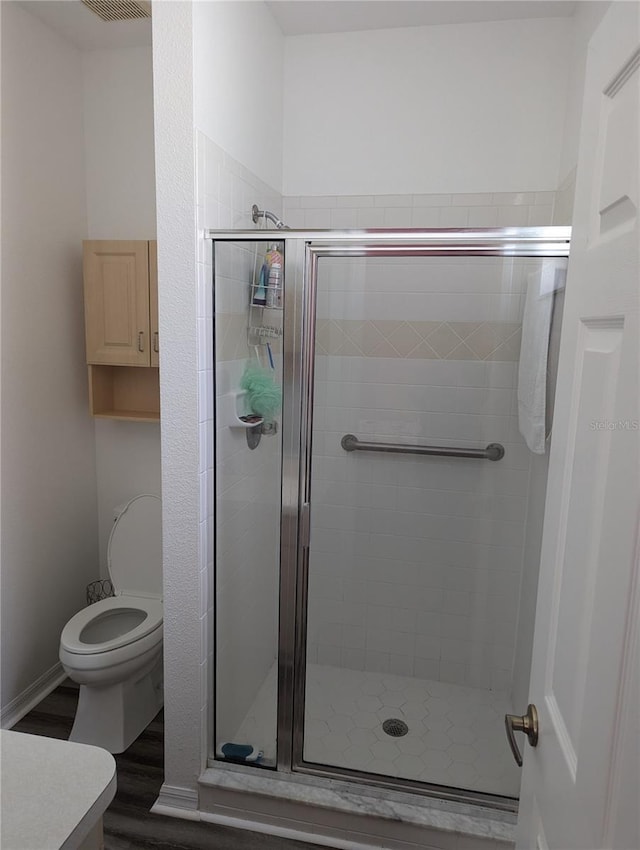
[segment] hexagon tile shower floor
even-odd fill
[[[501,795],[516,797],[519,790],[520,770],[513,760],[504,733],[504,714],[512,710],[506,694],[471,687],[382,673],[365,672],[315,664],[307,666],[307,677],[304,758],[308,761]],[[264,749],[265,761],[274,763],[276,746],[270,745],[275,727],[276,666],[267,677],[254,703],[237,732],[236,740],[250,741]],[[407,723],[408,734],[391,738],[382,726],[389,718]]]

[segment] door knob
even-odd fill
[[[522,766],[523,760],[517,743],[515,737],[515,732],[524,732],[527,737],[529,744],[533,747],[537,746],[538,738],[538,714],[535,705],[529,703],[527,713],[522,716],[510,714],[505,714],[505,726],[510,747],[518,766]]]

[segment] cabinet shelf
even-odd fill
[[[88,365],[90,411],[94,417],[136,421],[159,422],[160,416],[159,370],[155,367],[111,366],[107,365]]]

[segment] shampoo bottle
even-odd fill
[[[282,300],[283,260],[282,255],[279,251],[276,244],[272,244],[266,256],[266,262],[269,270],[266,297],[266,306],[272,308],[282,308]]]

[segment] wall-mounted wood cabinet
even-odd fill
[[[93,415],[102,417],[154,421],[159,420],[159,352],[157,274],[157,245],[155,241],[129,241],[89,240],[84,242],[84,279],[86,354],[89,371],[90,402]]]

